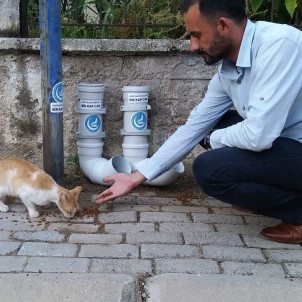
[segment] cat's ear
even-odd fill
[[[82,186],[78,186],[73,189],[69,191],[71,192],[70,193],[74,195],[76,199],[77,199],[79,195],[82,190]]]
[[[66,197],[64,193],[60,193],[59,196],[60,201],[64,202],[65,200],[66,202]]]

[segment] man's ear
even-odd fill
[[[230,28],[231,24],[231,20],[227,18],[223,17],[220,17],[217,21],[217,30],[221,35],[225,35],[225,34],[229,33]]]

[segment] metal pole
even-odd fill
[[[43,126],[43,163],[44,169],[48,174],[52,176],[57,183],[63,184],[64,166],[63,135],[63,100],[62,77],[62,57],[61,34],[61,12],[60,8],[61,0],[39,0],[39,14],[40,36],[41,77],[42,100]]]
[[[20,10],[20,36],[23,38],[28,38],[28,18],[27,14],[28,0],[24,0],[20,1],[19,12]]]

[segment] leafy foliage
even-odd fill
[[[183,18],[180,12],[180,6],[181,0],[62,0],[62,37],[71,38],[180,38],[185,32]],[[28,15],[30,23],[30,36],[38,36],[39,29],[38,26],[38,4],[39,0],[28,0]]]
[[[293,24],[297,26],[301,26],[302,20],[301,16],[302,14],[302,0],[270,0],[272,1],[264,0],[249,0],[248,3],[252,11],[251,17],[260,15],[261,17],[266,16],[267,20],[283,23],[288,23]]]
[[[122,38],[126,39],[135,38],[148,38],[155,39],[170,38],[174,39],[181,38],[185,32],[183,18],[180,12],[180,4],[182,0],[61,0],[62,22],[62,38]],[[292,24],[298,27],[302,27],[302,0],[245,0],[248,14],[252,20],[264,20]],[[39,0],[28,0],[29,35],[32,37],[39,37],[39,32],[38,22]]]

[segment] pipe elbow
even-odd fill
[[[164,186],[168,185],[173,182],[178,178],[180,174],[184,172],[184,166],[182,162],[176,164],[173,168],[165,172],[156,178],[150,181],[148,180],[143,184],[154,186]]]
[[[183,164],[184,163],[180,162],[177,164],[171,169],[158,176],[158,177],[152,180],[148,180],[144,182],[145,185],[158,186],[165,186],[170,184],[176,180],[179,176],[179,175],[183,173],[185,169]],[[138,164],[137,162],[134,166],[134,170],[132,171],[136,171],[138,166]]]
[[[103,182],[103,178],[119,173],[131,173],[131,167],[129,163],[121,156],[114,156],[108,160],[102,157],[98,158],[79,157],[80,167],[85,176],[90,179],[93,183],[108,186],[112,185],[112,182]]]

